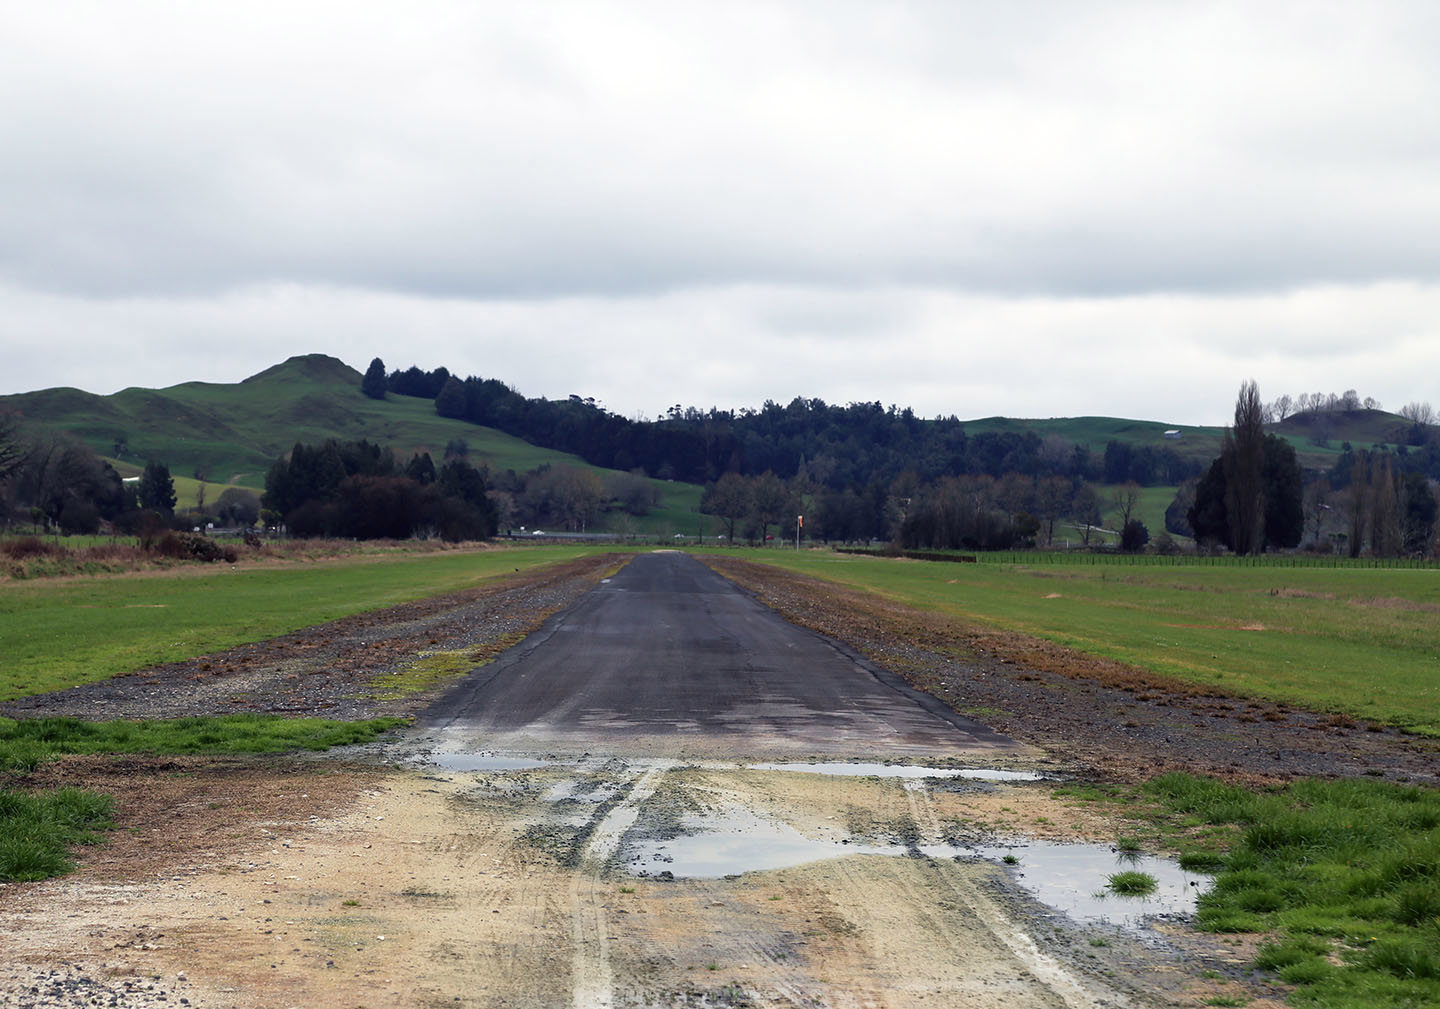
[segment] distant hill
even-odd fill
[[[1032,432],[1043,438],[1055,435],[1099,453],[1110,440],[1131,444],[1168,447],[1182,457],[1207,463],[1219,455],[1225,429],[1220,426],[1171,425],[1158,422],[1106,417],[1031,419],[991,417],[963,422],[965,431],[972,435],[988,431],[1024,433]],[[1412,426],[1404,417],[1378,410],[1359,409],[1351,411],[1310,412],[1289,416],[1285,421],[1267,426],[1267,431],[1281,436],[1293,445],[1302,465],[1308,469],[1328,469],[1340,454],[1346,441],[1356,448],[1405,444]],[[1166,431],[1174,431],[1179,437],[1165,438]]]
[[[391,448],[402,458],[426,450],[438,458],[449,440],[462,439],[499,469],[527,470],[546,462],[585,465],[572,457],[537,447],[501,433],[437,416],[430,403],[400,396],[376,401],[359,393],[360,373],[335,358],[317,354],[294,357],[235,384],[192,382],[156,390],[129,388],[105,397],[66,387],[0,397],[0,410],[17,411],[28,427],[73,433],[104,457],[141,466],[148,459],[162,460],[179,476],[206,469],[213,481],[261,488],[268,466],[297,442],[318,443],[330,438],[345,440],[364,438]]]
[[[450,439],[464,439],[475,456],[486,459],[494,469],[524,471],[548,462],[587,466],[578,456],[536,445],[493,428],[438,415],[431,400],[393,394],[381,402],[360,393],[361,373],[336,358],[315,354],[294,357],[235,384],[192,382],[157,390],[130,388],[106,397],[64,387],[0,397],[0,411],[17,411],[29,427],[73,433],[126,472],[136,472],[149,458],[165,462],[178,477],[205,471],[211,481],[260,488],[269,465],[296,442],[366,439],[391,448],[401,459],[426,450],[438,459]],[[1106,417],[1026,419],[992,417],[959,422],[966,438],[990,435],[1054,437],[1083,446],[1098,457],[1109,442],[1167,451],[1204,466],[1219,453],[1223,428]],[[1359,447],[1404,442],[1409,422],[1377,409],[1300,414],[1270,428],[1293,443],[1307,469],[1329,468],[1347,441]],[[803,439],[785,434],[784,425],[797,408],[767,404],[764,410],[734,419],[742,430],[745,457],[786,475],[808,451]],[[684,499],[690,511],[698,501],[698,486],[660,481],[670,508]],[[930,424],[906,412],[888,417],[878,412],[861,413],[896,430]],[[868,462],[838,437],[830,449],[843,463],[863,468]],[[774,418],[774,432],[761,442],[753,433],[757,423]]]
[[[496,430],[438,416],[430,401],[393,395],[382,401],[365,397],[359,390],[362,374],[336,358],[316,354],[296,356],[235,384],[192,382],[156,390],[129,388],[105,397],[70,388],[58,388],[0,397],[0,411],[16,412],[28,428],[72,433],[127,475],[137,474],[148,459],[163,461],[184,484],[181,497],[194,496],[188,477],[204,471],[211,482],[261,489],[270,464],[298,443],[364,439],[391,448],[402,461],[419,452],[429,452],[438,461],[452,438],[467,442],[472,460],[486,460],[493,470],[525,472],[547,463],[596,469],[575,456],[536,446]],[[655,481],[663,496],[662,506],[635,524],[640,530],[691,529],[702,489],[690,484]]]

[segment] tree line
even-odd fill
[[[427,372],[414,366],[386,374],[382,360],[376,357],[367,370],[361,389],[375,398],[389,393],[433,399],[438,415],[492,427],[534,444],[577,455],[595,466],[626,471],[638,469],[650,476],[709,485],[728,472],[757,478],[768,471],[783,480],[799,478],[838,491],[893,481],[909,471],[925,482],[956,475],[1063,476],[1077,481],[1134,482],[1143,485],[1173,485],[1199,473],[1201,465],[1166,446],[1137,446],[1110,440],[1101,455],[1058,436],[1043,438],[1032,432],[990,431],[968,434],[955,416],[925,420],[909,409],[866,402],[837,405],[798,396],[785,406],[769,400],[759,409],[701,411],[676,405],[655,421],[624,418],[577,394],[560,401],[526,397],[498,379],[459,378],[443,367]]]
[[[546,464],[526,472],[492,472],[486,464],[472,465],[466,442],[452,439],[438,467],[429,452],[416,453],[402,465],[392,451],[366,441],[328,441],[317,445],[297,444],[269,468],[262,503],[267,524],[284,525],[290,534],[303,537],[334,536],[362,539],[436,537],[452,541],[489,538],[502,529],[547,526],[572,532],[590,530],[606,514],[641,517],[660,504],[660,493],[644,475],[621,473],[602,474],[590,469]]]
[[[106,524],[122,533],[144,535],[168,528],[183,529],[204,524],[207,516],[226,516],[238,507],[242,512],[246,495],[254,502],[254,515],[258,516],[258,496],[230,487],[206,511],[202,508],[177,511],[173,477],[165,463],[150,459],[138,479],[125,480],[116,469],[78,439],[65,434],[23,432],[16,417],[0,415],[0,524],[28,523],[33,527],[70,534],[96,534]]]
[[[772,536],[789,537],[798,516],[804,517],[803,537],[820,542],[893,542],[908,549],[998,549],[1051,544],[1060,536],[1087,547],[1098,536],[1102,505],[1108,501],[1119,515],[1124,548],[1137,550],[1148,541],[1149,532],[1134,514],[1142,493],[1138,484],[1126,483],[1106,493],[1090,483],[1057,476],[1038,477],[1010,471],[997,480],[987,474],[950,476],[927,482],[909,470],[888,484],[875,479],[865,486],[836,491],[800,474],[786,481],[770,470],[755,477],[728,472],[706,489],[701,510],[720,519],[725,538],[762,542]]]
[[[283,524],[294,536],[368,539],[434,536],[451,541],[488,538],[496,532],[496,512],[488,494],[486,474],[461,458],[445,459],[438,468],[428,453],[416,454],[402,466],[391,451],[364,440],[344,442],[330,440],[318,445],[296,444],[288,455],[276,460],[267,473],[262,504],[267,523]]]
[[[1358,557],[1363,553],[1388,557],[1429,555],[1434,551],[1437,514],[1440,509],[1428,473],[1440,449],[1430,437],[1417,452],[1405,446],[1356,450],[1347,442],[1332,468],[1306,484],[1292,445],[1262,428],[1275,409],[1261,402],[1255,382],[1243,383],[1237,400],[1233,426],[1227,429],[1221,453],[1201,478],[1182,485],[1166,514],[1167,530],[1194,538],[1202,546],[1224,546],[1241,555],[1309,544],[1311,548]],[[1409,404],[1407,418],[1418,424],[1430,425],[1435,418],[1418,404]],[[1347,409],[1355,394],[1350,390],[1335,409]]]

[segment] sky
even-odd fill
[[[1239,384],[1257,380],[1262,397],[1353,389],[1393,410],[1440,395],[1440,6],[1430,2],[877,2],[609,2],[81,3],[0,5],[0,394],[69,385],[99,393],[197,380],[233,383],[300,352],[498,378],[530,396],[589,396],[623,416],[655,417],[672,405],[737,408],[803,397],[907,405],[923,416],[1126,416],[1183,424],[1228,423]]]

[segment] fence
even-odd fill
[[[889,550],[870,548],[835,548],[841,553],[875,556],[900,556],[910,559],[957,562],[1027,565],[1083,565],[1289,568],[1440,569],[1440,559],[1426,558],[1347,557],[1338,555],[1287,554],[1262,554],[1253,556],[1177,554],[1159,554],[1080,551],[979,551],[975,552],[902,550],[897,554]]]

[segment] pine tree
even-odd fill
[[[362,380],[361,390],[364,395],[373,399],[382,400],[386,398],[387,382],[385,368],[382,360],[376,356],[371,362]]]
[[[142,507],[172,515],[177,499],[172,478],[167,466],[151,460],[146,466],[140,481],[139,492],[139,500]]]

